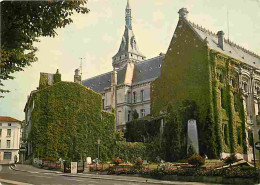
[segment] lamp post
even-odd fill
[[[98,148],[98,159],[97,163],[99,163],[100,153],[100,144],[101,140],[99,139],[97,140]]]

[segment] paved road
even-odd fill
[[[101,179],[93,179],[91,176],[73,177],[69,175],[64,174],[46,173],[39,173],[35,171],[27,172],[16,171],[12,170],[9,166],[1,166],[0,164],[0,181],[4,185],[9,184],[26,185],[24,184],[45,185],[50,185],[48,184],[57,185],[112,185],[141,185],[148,184],[146,185],[157,184],[183,184],[192,185],[190,184],[198,185],[202,185],[203,183],[176,182],[160,181],[148,179],[148,181],[147,183],[146,181],[147,179],[143,178],[128,178],[128,180],[122,180],[124,181],[119,180],[120,176],[111,176],[115,178],[111,180]],[[128,182],[132,180],[136,181],[138,182]]]

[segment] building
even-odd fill
[[[25,159],[46,159],[55,161],[61,158],[65,160],[77,161],[84,158],[89,157],[96,158],[96,143],[97,139],[102,139],[101,147],[103,147],[102,153],[110,153],[113,143],[112,141],[114,136],[115,128],[115,119],[114,114],[102,110],[102,106],[101,95],[88,88],[85,87],[78,83],[61,81],[61,75],[58,71],[54,74],[44,73],[40,73],[39,87],[30,93],[24,109],[25,115],[24,135],[26,142],[25,146],[26,150]],[[105,156],[113,158],[108,155]]]
[[[1,116],[0,117],[0,164],[7,164],[14,163],[16,159],[16,163],[17,162],[19,161],[19,155],[20,141],[21,125],[21,121],[18,120],[11,117]]]
[[[128,0],[125,12],[125,29],[119,50],[112,58],[113,71],[90,78],[82,81],[83,85],[89,87],[102,95],[103,109],[110,111],[115,108],[116,114],[116,124],[118,130],[124,128],[126,122],[131,121],[133,111],[136,110],[139,115],[139,119],[150,114],[150,85],[160,74],[160,70],[164,56],[162,53],[153,58],[146,60],[144,55],[139,51],[134,33],[133,34],[131,8]],[[75,70],[75,82],[78,82],[79,76],[79,72]]]
[[[162,65],[161,74],[151,85],[152,99],[151,107],[153,115],[158,115],[166,112],[169,105],[174,106],[183,101],[190,101],[195,102],[198,107],[198,112],[200,119],[199,127],[200,129],[199,133],[201,142],[200,148],[208,149],[214,145],[211,144],[216,144],[217,155],[224,157],[229,153],[239,152],[244,159],[251,161],[252,155],[252,146],[249,147],[251,132],[254,132],[255,140],[258,140],[259,120],[260,76],[260,57],[254,53],[224,38],[224,31],[219,31],[216,35],[208,30],[189,21],[187,9],[183,8],[179,10],[179,20],[172,39]],[[212,118],[211,125],[205,126],[209,117]],[[205,127],[211,128],[211,132],[207,133]]]

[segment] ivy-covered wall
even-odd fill
[[[89,156],[93,158],[97,158],[97,139],[101,139],[101,144],[100,148],[102,160],[111,159],[113,156],[113,147],[115,140],[115,133],[114,129],[115,119],[114,114],[107,112],[101,110],[101,95],[77,83],[65,82],[58,82],[33,94],[34,108],[31,115],[31,130],[28,139],[32,144],[34,157],[38,157],[43,158],[48,157],[54,160],[61,158],[67,160],[78,160]]]
[[[245,119],[242,97],[238,87],[233,87],[230,82],[238,82],[238,76],[235,72],[235,66],[240,63],[221,54],[209,49],[205,41],[200,40],[191,26],[184,21],[180,19],[177,26],[163,63],[161,70],[161,75],[151,84],[151,107],[152,115],[155,116],[162,114],[173,114],[170,112],[177,112],[183,102],[191,102],[197,105],[197,118],[196,118],[198,129],[200,154],[205,154],[210,158],[214,158],[219,157],[219,154],[223,152],[234,153],[232,152],[246,153],[247,149]],[[183,135],[184,130],[183,128],[179,135]],[[185,128],[187,121],[183,122]],[[219,68],[223,69],[219,74]],[[169,113],[169,106],[171,108]]]
[[[213,118],[212,93],[211,86],[210,65],[208,49],[205,43],[200,40],[200,39],[190,27],[190,26],[181,20],[180,19],[163,63],[161,70],[161,76],[154,81],[151,86],[152,103],[151,104],[152,114],[157,115],[161,113],[167,113],[167,109],[170,105],[172,107],[172,111],[176,111],[180,106],[181,102],[186,101],[195,103],[198,108],[196,113],[199,115],[197,119],[200,150],[202,154],[206,154],[209,156],[216,157],[216,137],[214,131],[215,123]],[[210,139],[205,133],[207,132],[212,132]],[[211,148],[207,147],[211,145]]]

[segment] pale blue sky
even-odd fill
[[[16,79],[4,82],[6,88],[11,90],[4,99],[0,99],[0,115],[13,117],[21,120],[25,119],[23,110],[28,96],[30,92],[38,87],[40,72],[55,73],[58,68],[62,75],[62,80],[67,81],[73,81],[74,70],[79,67],[80,63],[79,57],[87,58],[83,64],[83,79],[88,78],[112,70],[112,58],[119,48],[125,25],[124,14],[126,4],[126,0],[89,0],[87,7],[91,10],[89,14],[84,15],[76,14],[73,16],[74,22],[65,28],[57,30],[58,36],[54,38],[41,38],[41,42],[36,44],[40,50],[36,53],[39,61],[26,69],[22,72],[15,74]],[[260,55],[260,0],[174,0],[130,0],[132,10],[133,22],[133,28],[137,41],[140,50],[148,59],[157,56],[161,52],[166,52],[176,26],[178,19],[178,10],[184,6],[189,10],[188,19],[214,32],[222,30],[227,34],[227,10],[229,10],[230,32],[230,40]]]

